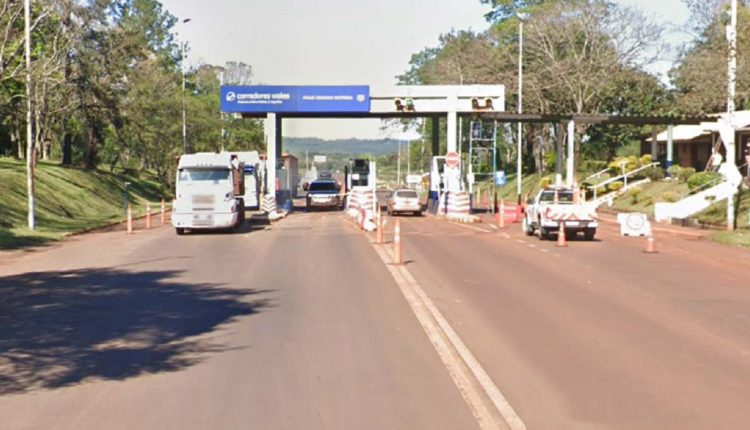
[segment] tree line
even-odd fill
[[[491,26],[485,31],[452,31],[440,37],[438,45],[413,54],[408,68],[398,79],[403,84],[489,84],[502,83],[506,85],[506,111],[517,111],[519,29],[523,17],[523,111],[534,113],[607,113],[625,115],[667,115],[716,113],[726,110],[727,65],[727,43],[725,37],[725,26],[729,20],[727,0],[684,0],[692,15],[688,27],[679,30],[690,35],[690,42],[676,49],[664,43],[669,29],[643,14],[640,10],[603,0],[478,0],[492,8],[485,17]],[[608,126],[577,124],[576,154],[579,160],[610,160],[626,148],[638,148],[642,137],[650,134],[650,129],[632,126]],[[549,125],[525,125],[523,138],[525,165],[538,172],[554,169],[556,130]],[[737,109],[750,109],[750,24],[750,8],[744,1],[739,10],[738,50]],[[666,81],[650,73],[656,62],[676,59]],[[508,132],[501,149],[506,161],[515,160],[514,133]]]
[[[93,168],[103,165],[113,169],[153,170],[169,182],[176,157],[183,152],[182,120],[183,102],[187,118],[187,146],[190,151],[203,151],[253,149],[261,147],[263,140],[262,125],[256,120],[241,120],[219,113],[219,84],[249,84],[252,80],[252,67],[242,62],[229,62],[220,66],[207,64],[186,68],[187,44],[180,43],[174,30],[178,20],[166,10],[158,0],[31,0],[31,84],[33,154],[26,154],[26,108],[23,0],[0,0],[0,155],[47,160]],[[183,92],[183,72],[186,86]]]

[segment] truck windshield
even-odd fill
[[[557,191],[559,204],[566,204],[573,203],[573,192],[569,191]],[[551,203],[549,202],[554,202],[555,198],[555,191],[544,191],[540,197],[540,202]]]
[[[309,191],[336,191],[337,189],[336,183],[332,181],[313,181],[309,187]]]
[[[194,182],[205,181],[210,181],[216,183],[220,181],[228,181],[230,178],[230,169],[180,169],[179,181],[190,181]]]
[[[398,191],[396,195],[397,197],[404,198],[418,198],[418,195],[416,191],[412,191],[406,190],[408,191]]]

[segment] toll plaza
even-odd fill
[[[291,118],[432,118],[432,155],[437,158],[432,164],[435,170],[431,175],[432,180],[430,198],[431,202],[437,202],[440,191],[463,192],[462,169],[461,163],[452,162],[458,151],[458,117],[475,115],[479,112],[503,112],[505,107],[505,87],[501,85],[392,86],[388,87],[372,87],[365,85],[337,86],[221,86],[221,111],[245,118],[256,118],[265,119],[267,166],[275,166],[282,151],[283,119]],[[440,154],[440,121],[443,117],[446,122],[446,154]],[[276,184],[276,170],[268,168],[266,184]],[[276,198],[275,193],[265,189],[267,197]],[[445,164],[446,155],[451,161]]]

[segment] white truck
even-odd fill
[[[260,186],[263,175],[263,171],[264,165],[259,155],[258,151],[249,151],[245,152],[238,152],[234,153],[244,166],[244,182],[245,192],[243,198],[246,209],[259,209],[260,203]]]
[[[236,156],[229,153],[205,153],[187,154],[180,157],[176,178],[176,197],[173,203],[172,223],[178,235],[182,235],[188,230],[238,228],[244,223],[244,181],[243,166]]]
[[[530,236],[536,233],[541,240],[550,239],[551,235],[558,234],[561,224],[568,238],[580,232],[584,234],[584,238],[589,241],[594,239],[598,225],[598,218],[596,206],[590,203],[582,202],[575,196],[576,191],[570,188],[552,187],[541,190],[529,204],[522,220],[522,228],[524,233]]]

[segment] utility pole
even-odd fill
[[[516,13],[519,20],[519,37],[518,60],[518,112],[519,116],[523,112],[522,105],[523,75],[523,69],[522,65],[523,59],[523,25],[525,20],[528,19],[528,14],[522,13]],[[517,126],[517,177],[517,203],[521,205],[522,185],[522,132],[523,126],[520,117]]]
[[[27,168],[27,184],[28,206],[28,228],[34,231],[36,227],[35,218],[34,174],[35,160],[33,134],[31,88],[32,84],[31,77],[31,60],[30,11],[30,0],[24,0],[24,23],[25,45],[26,83],[27,109],[26,116],[27,128],[26,126],[27,148],[26,154]]]
[[[731,0],[731,14],[730,23],[727,29],[727,36],[729,44],[728,73],[728,83],[727,118],[731,127],[731,135],[729,142],[725,142],[726,156],[726,161],[731,167],[735,166],[736,151],[735,146],[735,130],[734,121],[736,82],[736,72],[737,64],[736,60],[737,50],[737,36],[736,32],[737,24],[737,0]],[[734,192],[727,200],[727,230],[733,230],[735,222],[735,211]]]
[[[221,150],[223,153],[225,150],[225,146],[224,142],[225,138],[224,115],[224,113],[220,111],[220,127]],[[223,86],[224,82],[224,75],[225,71],[223,68],[220,73],[220,87]]]
[[[185,56],[186,42],[182,41],[181,44],[181,60],[182,82],[182,127],[183,149],[183,153],[186,154],[188,153],[187,131],[186,116],[186,83]],[[182,23],[185,24],[191,21],[190,17],[182,20]]]

